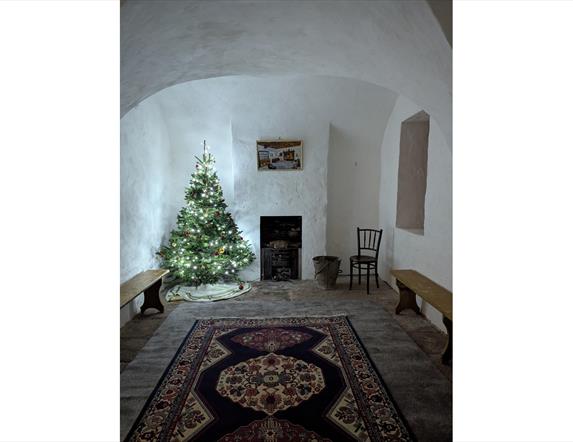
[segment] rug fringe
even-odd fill
[[[295,318],[293,319],[308,318],[324,318],[343,317],[347,317],[349,313],[335,313],[337,314],[309,315],[294,315],[278,316],[274,315],[270,316],[217,316],[197,317],[193,319],[199,320],[212,319],[276,319],[288,319]]]

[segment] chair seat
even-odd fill
[[[355,255],[350,257],[350,260],[354,262],[363,263],[374,263],[376,262],[376,258],[371,256],[365,255],[357,256],[359,255]]]

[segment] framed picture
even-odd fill
[[[257,158],[258,170],[302,170],[303,152],[303,144],[301,140],[272,140],[268,141],[257,141]]]

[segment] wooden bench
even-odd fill
[[[164,309],[159,296],[159,292],[162,282],[163,276],[169,273],[169,270],[163,269],[154,269],[140,273],[124,283],[120,287],[120,309],[131,301],[142,292],[144,292],[144,302],[141,308],[141,313],[150,308],[155,308],[163,313]]]
[[[420,309],[416,302],[416,295],[421,297],[439,311],[443,316],[443,322],[447,330],[448,336],[448,343],[442,355],[442,362],[445,364],[451,364],[452,360],[452,324],[453,320],[452,301],[452,293],[423,275],[413,270],[391,270],[391,274],[396,278],[396,282],[400,293],[400,300],[396,307],[396,314],[398,314],[403,310],[409,308],[413,309],[417,314],[421,314]]]

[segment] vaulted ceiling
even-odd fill
[[[451,47],[429,5],[424,1],[267,1],[170,1],[126,0],[121,6],[121,111],[123,115],[144,99],[165,88],[180,83],[205,78],[234,75],[324,75],[354,78],[383,86],[407,97],[425,109],[439,123],[451,147],[451,99],[452,77]]]

